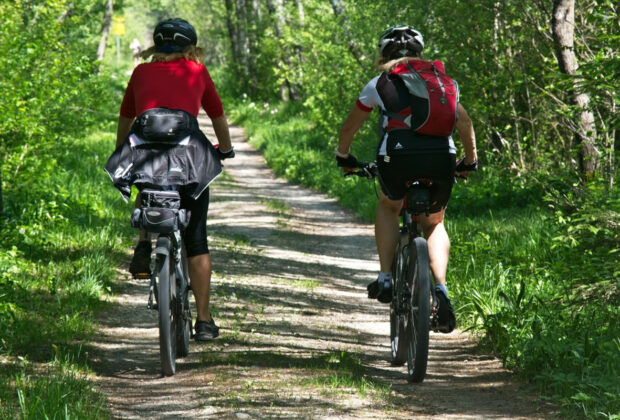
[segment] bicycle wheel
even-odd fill
[[[159,332],[160,354],[161,367],[162,373],[166,376],[174,375],[175,371],[176,343],[176,318],[174,309],[176,305],[176,285],[174,267],[171,263],[169,242],[168,238],[158,238],[157,248],[167,249],[167,253],[162,253],[157,255],[157,262],[158,304]]]
[[[408,344],[407,349],[408,381],[413,382],[422,382],[425,376],[428,356],[430,317],[430,303],[431,299],[430,284],[431,283],[429,257],[427,244],[425,238],[417,237],[410,252],[408,279],[412,291],[411,308],[407,315]]]
[[[191,326],[191,316],[189,304],[189,290],[188,283],[189,279],[186,253],[185,248],[182,248],[180,265],[181,273],[177,277],[177,284],[176,315],[177,326],[176,333],[177,344],[176,349],[176,356],[180,358],[185,357],[189,354],[189,349]]]
[[[406,272],[403,268],[407,267],[408,256],[406,250],[407,234],[401,232],[397,250],[392,267],[392,287],[393,295],[390,307],[390,326],[391,348],[391,364],[395,366],[401,366],[407,361],[407,331],[406,326],[407,318],[402,309],[404,303],[402,294],[406,288],[405,277]]]

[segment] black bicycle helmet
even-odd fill
[[[410,26],[402,25],[404,26],[395,26],[388,29],[382,34],[378,43],[378,50],[380,55],[387,59],[394,59],[406,56],[416,57],[421,53],[424,47],[424,41],[421,33]]]
[[[163,21],[157,24],[153,34],[153,38],[157,51],[168,53],[180,51],[190,45],[197,45],[197,35],[193,26],[183,19],[177,18],[171,18]]]

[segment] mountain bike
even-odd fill
[[[438,303],[431,273],[427,242],[419,225],[419,216],[424,213],[428,215],[430,207],[430,194],[428,182],[422,179],[415,179],[410,182],[400,214],[400,222],[398,246],[392,265],[392,297],[390,311],[391,363],[399,367],[407,362],[407,377],[409,382],[422,382],[426,374],[429,344],[429,331],[438,329]],[[377,175],[376,163],[362,163],[359,170],[349,173],[360,177],[373,178]]]
[[[189,281],[187,259],[182,237],[182,231],[187,225],[190,214],[180,207],[181,200],[179,192],[175,190],[144,188],[139,194],[140,207],[134,209],[131,221],[133,227],[145,229],[151,237],[156,237],[156,246],[151,255],[151,274],[140,278],[150,278],[149,294],[147,308],[158,312],[161,371],[166,376],[174,375],[176,368],[176,359],[189,355],[189,344],[192,333],[192,320],[189,301]]]

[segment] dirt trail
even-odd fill
[[[246,142],[240,128],[231,129],[238,157],[225,161],[225,174],[213,184],[209,217],[209,238],[213,261],[213,314],[221,328],[221,337],[208,344],[192,343],[189,356],[177,362],[177,375],[167,378],[160,376],[156,313],[146,310],[147,282],[130,280],[127,271],[119,272],[118,290],[108,311],[100,317],[100,332],[91,352],[98,385],[107,395],[114,418],[303,418],[334,419],[357,418],[533,419],[550,418],[553,412],[507,373],[496,358],[478,353],[469,334],[432,334],[427,378],[423,384],[407,384],[404,367],[392,367],[389,362],[388,306],[365,298],[365,284],[374,279],[377,266],[372,226],[356,222],[354,217],[325,196],[277,179],[265,165],[261,155]],[[209,138],[214,138],[206,119],[200,119]]]

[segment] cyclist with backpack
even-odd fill
[[[338,146],[335,151],[338,166],[346,173],[356,169],[359,161],[349,152],[353,139],[374,108],[378,107],[381,113],[380,126],[381,135],[376,156],[381,191],[376,214],[375,233],[380,265],[378,279],[368,285],[368,296],[388,304],[391,300],[391,266],[398,240],[399,216],[408,181],[415,179],[430,180],[431,207],[429,215],[421,215],[420,219],[428,245],[431,269],[435,278],[437,297],[439,301],[439,331],[450,332],[456,327],[456,320],[448,295],[446,280],[450,243],[443,223],[444,215],[456,174],[464,176],[477,169],[476,141],[472,121],[458,99],[458,84],[446,75],[442,63],[438,60],[431,62],[422,60],[423,36],[411,26],[394,26],[385,31],[379,39],[377,68],[383,72],[366,84],[340,130]],[[465,152],[465,157],[456,163],[456,149],[451,135],[454,129],[458,130]]]
[[[191,212],[190,220],[184,234],[184,241],[187,252],[190,279],[197,306],[197,320],[195,326],[195,339],[203,342],[219,336],[219,330],[209,311],[211,269],[211,260],[207,243],[206,225],[209,201],[208,185],[221,171],[219,160],[234,157],[228,125],[221,101],[206,66],[202,62],[203,50],[197,47],[197,35],[193,26],[183,19],[176,18],[165,20],[157,24],[153,34],[154,46],[141,53],[142,58],[151,58],[150,62],[138,65],[133,71],[121,105],[117,131],[116,152],[120,160],[134,153],[119,153],[119,147],[129,149],[128,143],[139,141],[167,143],[187,139],[191,143],[193,156],[182,155],[180,159],[194,159],[184,168],[194,173],[183,175],[185,179],[191,177],[194,188],[181,188],[182,206]],[[155,184],[157,180],[168,179],[172,185],[174,180],[182,178],[173,171],[182,172],[181,168],[159,165],[157,152],[143,159],[151,161],[141,162],[139,170],[135,160],[126,165],[127,171],[144,171],[131,179],[149,180]],[[151,243],[147,232],[141,232],[130,267],[131,273],[150,273]],[[199,128],[197,118],[201,105],[211,119],[219,146],[215,150]]]

